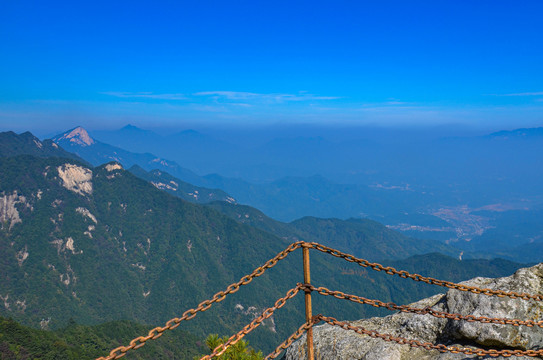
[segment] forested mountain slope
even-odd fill
[[[8,132],[0,132],[0,156],[6,157],[26,154],[38,157],[59,157],[77,160],[81,162],[86,162],[76,155],[65,150],[52,141],[48,139],[41,141],[29,132],[26,132],[19,134],[10,131]]]
[[[3,205],[0,209],[0,251],[3,255],[0,264],[0,315],[11,317],[33,327],[47,326],[52,329],[63,327],[71,317],[80,324],[96,324],[111,320],[128,319],[148,324],[161,324],[224,289],[285,248],[292,241],[237,222],[213,209],[184,201],[159,190],[125,170],[116,162],[95,168],[67,159],[17,156],[0,159],[0,197]],[[236,331],[303,279],[301,269],[301,252],[297,251],[249,285],[191,321],[183,324],[182,329],[189,330],[202,337],[209,333],[229,334]],[[420,289],[411,282],[368,271],[325,254],[312,252],[312,274],[315,284],[370,297],[406,302],[440,289]],[[251,344],[266,351],[280,342],[304,321],[302,296],[288,303],[250,337]],[[318,311],[341,317],[358,318],[377,313],[372,309],[352,304],[316,298],[315,306]],[[452,264],[442,268],[443,260],[435,262],[428,275],[439,277],[445,271],[455,281],[481,274],[479,269],[449,258]],[[510,265],[490,269],[505,275],[521,264],[507,263]],[[467,268],[464,273],[449,273],[454,267]],[[429,265],[436,256],[422,261]]]
[[[134,338],[149,331],[150,327],[128,321],[121,321],[109,322],[93,326],[79,325],[70,320],[66,327],[53,331],[35,329],[21,325],[11,319],[0,317],[0,359],[13,360],[41,359],[62,360],[93,360],[108,353],[112,349],[127,343]],[[139,360],[170,359],[174,358],[191,360],[205,350],[201,347],[202,340],[183,330],[178,330],[158,342],[150,342],[140,350],[132,352],[127,359]]]
[[[236,201],[232,196],[219,189],[210,189],[193,185],[177,178],[165,172],[155,169],[148,172],[139,166],[134,164],[132,167],[128,169],[131,173],[151,183],[156,187],[182,199],[190,202],[203,204],[215,201],[225,201],[231,203],[235,203]]]
[[[287,223],[280,222],[270,218],[258,210],[247,206],[222,202],[214,202],[208,205],[222,212],[237,221],[263,230],[292,241],[301,240],[318,242],[331,247],[374,261],[397,259],[404,259],[412,255],[436,252],[455,257],[459,256],[460,250],[440,242],[431,240],[412,238],[390,229],[379,223],[368,219],[351,219],[347,220],[306,217]]]

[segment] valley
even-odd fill
[[[172,161],[159,158],[152,154],[137,154],[96,141],[81,127],[56,137],[58,143],[39,140],[30,134],[4,134],[0,156],[0,249],[5,256],[0,269],[1,316],[12,318],[24,326],[61,331],[73,321],[80,326],[98,326],[107,321],[131,320],[136,328],[163,323],[248,273],[291,243],[300,240],[317,242],[371,261],[377,261],[402,269],[452,281],[460,281],[476,276],[505,276],[528,263],[536,261],[539,254],[536,202],[494,203],[490,205],[422,206],[423,201],[434,198],[432,194],[420,195],[416,186],[337,184],[321,176],[278,179],[270,183],[251,183],[218,175],[200,176]],[[233,297],[183,326],[195,344],[212,332],[231,333],[252,319],[280,294],[300,281],[300,254],[293,254]],[[315,281],[328,287],[352,293],[364,288],[364,296],[404,304],[434,294],[441,289],[403,282],[399,279],[355,268],[316,253],[311,257]],[[300,298],[296,298],[248,338],[251,344],[267,352],[304,318]],[[494,230],[512,229],[506,236],[517,237],[517,216],[522,219],[525,212],[531,214],[525,243],[495,247],[490,251],[483,251]],[[336,303],[327,299],[315,299],[315,306],[322,311],[344,319],[383,315],[381,311]],[[283,208],[283,216],[277,220],[249,204],[269,202]],[[280,221],[300,212],[323,214],[313,204],[323,203],[321,209],[344,216],[330,217],[304,216],[291,221]],[[364,218],[353,216],[360,209],[364,210]],[[188,177],[197,181],[197,185],[187,182]]]

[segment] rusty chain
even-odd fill
[[[214,295],[211,299],[203,301],[194,309],[190,309],[184,312],[180,318],[172,318],[162,327],[158,326],[150,330],[147,336],[140,336],[132,340],[128,346],[120,346],[112,350],[108,356],[95,359],[98,360],[109,360],[118,359],[124,356],[126,352],[133,349],[137,349],[145,345],[148,340],[153,340],[159,338],[167,330],[172,330],[179,326],[182,321],[192,320],[199,312],[207,311],[214,303],[221,302],[228,295],[237,292],[241,286],[249,284],[253,279],[262,275],[266,270],[271,268],[277,264],[277,262],[283,259],[291,252],[301,247],[304,242],[300,241],[291,244],[273,258],[269,260],[263,265],[257,268],[250,274],[243,277],[239,281],[228,286],[225,291],[220,291]]]
[[[465,315],[454,313],[441,312],[428,307],[424,308],[416,308],[405,305],[398,305],[392,302],[387,303],[377,300],[370,299],[363,297],[354,295],[346,294],[340,291],[333,291],[323,287],[317,287],[307,284],[300,284],[302,290],[308,290],[317,292],[322,295],[335,297],[335,298],[348,300],[357,303],[370,305],[374,307],[382,307],[394,311],[407,312],[422,315],[430,314],[431,315],[438,318],[444,318],[454,320],[464,320],[468,322],[476,322],[518,326],[523,325],[529,327],[543,327],[543,320],[539,321],[501,318],[478,317],[473,315]]]
[[[304,242],[302,246],[306,246],[331,255],[335,257],[342,258],[347,261],[355,263],[363,267],[371,268],[376,271],[383,271],[387,274],[392,275],[396,275],[402,278],[408,278],[413,280],[457,290],[490,296],[517,298],[525,300],[530,300],[543,301],[543,295],[538,294],[536,295],[525,293],[509,292],[501,290],[496,290],[485,288],[482,289],[474,286],[470,286],[423,276],[419,274],[412,274],[404,270],[397,270],[391,266],[386,267],[378,263],[372,263],[367,260],[358,258],[352,255],[344,253],[338,250],[313,242]]]
[[[372,263],[368,261],[315,242],[298,241],[290,245],[263,265],[257,268],[250,274],[243,277],[237,282],[229,285],[225,291],[220,291],[211,298],[200,303],[196,308],[185,311],[180,318],[172,318],[162,327],[158,326],[150,330],[147,336],[140,336],[130,341],[129,346],[120,346],[114,349],[105,357],[100,357],[95,360],[111,360],[121,358],[130,350],[144,346],[147,341],[157,339],[167,330],[172,330],[178,327],[182,321],[187,321],[192,319],[200,312],[206,311],[215,303],[223,301],[227,295],[237,292],[241,286],[249,284],[255,278],[260,276],[268,269],[274,266],[292,252],[302,247],[311,248],[376,271],[382,271],[390,275],[396,275],[402,278],[409,279],[452,289],[491,296],[516,298],[526,300],[543,301],[543,295],[502,291],[475,287],[427,277],[417,274],[412,274],[404,270],[397,270],[391,266],[386,267],[378,263]],[[479,318],[469,315],[461,319],[468,321],[477,321],[493,323],[501,323],[514,325],[539,326],[543,327],[540,322],[534,322],[511,319]],[[431,309],[412,309],[417,311],[439,317],[450,318],[449,316],[463,316],[458,314],[441,313]],[[385,305],[387,304],[376,300],[365,299],[376,302],[370,305],[381,303]],[[286,346],[302,335],[300,334],[295,338]],[[306,326],[312,327],[307,323],[298,330]],[[334,293],[342,298],[338,291]],[[368,303],[363,300],[355,302]],[[408,311],[397,308],[393,310]],[[327,295],[338,297],[331,293]],[[389,303],[392,307],[397,305]],[[241,334],[245,329],[236,335]]]
[[[487,350],[475,348],[452,346],[447,346],[443,344],[432,344],[432,343],[398,337],[393,336],[389,334],[382,334],[372,330],[368,330],[358,326],[354,326],[346,322],[339,321],[334,318],[317,315],[312,323],[315,324],[320,320],[324,321],[329,324],[334,326],[338,326],[346,330],[350,330],[363,335],[367,335],[373,338],[378,338],[390,342],[395,342],[399,344],[403,344],[408,345],[414,348],[423,348],[427,350],[437,350],[441,352],[462,353],[467,355],[488,356],[494,357],[501,356],[505,357],[516,356],[523,356],[534,357],[543,356],[543,350],[508,350],[510,349],[499,350],[491,349]]]
[[[295,288],[290,289],[287,293],[285,297],[278,299],[275,303],[273,307],[267,309],[258,317],[254,319],[251,323],[247,325],[240,331],[236,334],[232,336],[224,343],[216,347],[212,353],[212,354],[201,357],[200,360],[209,360],[217,356],[221,355],[231,346],[235,344],[240,340],[246,335],[257,328],[262,322],[272,316],[275,311],[276,310],[283,307],[289,299],[293,298],[299,292],[302,287],[302,284],[298,284]]]
[[[298,339],[310,328],[320,321],[320,319],[316,320],[315,316],[311,323],[305,323],[295,332],[275,349],[272,353],[268,354],[263,360],[275,359],[280,355],[282,351],[288,348],[294,341]]]

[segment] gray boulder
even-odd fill
[[[394,336],[445,345],[478,348],[537,350],[543,347],[543,328],[481,323],[443,319],[432,316],[398,312],[382,318],[372,318],[351,322],[352,325]],[[314,327],[314,338],[316,359],[369,360],[404,360],[419,359],[426,360],[435,359],[444,360],[481,358],[472,355],[444,353],[438,351],[421,349],[373,338],[326,324]],[[467,315],[539,321],[543,318],[543,301],[515,299],[481,295],[451,289],[445,294],[439,294],[409,305],[418,308],[430,307],[439,311]],[[492,279],[488,278],[475,278],[462,284],[486,288],[535,294],[542,294],[543,282],[543,263],[529,268],[521,269],[509,277]],[[306,360],[305,347],[306,340],[305,335],[288,349],[284,358],[288,360]],[[535,359],[532,357],[513,357],[507,359]],[[505,359],[505,357],[487,357],[494,359]]]

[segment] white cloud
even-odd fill
[[[100,94],[121,98],[130,99],[150,99],[173,100],[191,100],[200,102],[208,98],[217,101],[222,100],[225,102],[241,102],[231,104],[233,105],[249,107],[256,103],[274,103],[293,102],[316,101],[333,100],[340,99],[340,97],[330,96],[318,96],[304,92],[300,92],[296,94],[276,93],[260,93],[229,91],[208,91],[198,92],[190,95],[186,95],[177,93],[166,93],[158,94],[150,92],[127,92],[109,91],[107,92],[100,92]]]
[[[319,96],[302,92],[295,94],[273,93],[266,94],[264,93],[240,92],[230,91],[206,91],[202,92],[194,93],[195,96],[209,96],[217,99],[222,98],[229,100],[245,100],[273,102],[296,101],[304,101],[327,100],[335,100],[341,97],[323,96]]]
[[[182,94],[155,94],[151,92],[101,92],[101,94],[122,98],[138,98],[151,99],[174,100],[185,100],[188,98]]]
[[[541,92],[529,92],[519,93],[501,94],[492,94],[495,96],[541,96],[543,95],[543,91]]]
[[[248,99],[257,97],[262,94],[251,93],[249,92],[244,92],[224,91],[207,91],[203,92],[199,92],[192,95],[199,96],[206,96],[223,97],[232,100]]]

